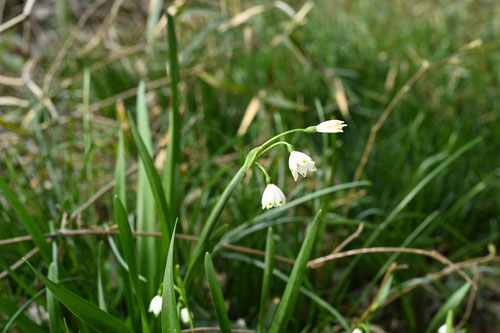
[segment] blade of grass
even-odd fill
[[[161,10],[163,4],[163,0],[151,0],[149,6],[149,11],[147,23],[146,34],[146,38],[149,44],[152,41],[154,29],[158,21],[160,16]],[[150,6],[153,2],[154,6]]]
[[[107,311],[106,299],[104,294],[103,281],[103,266],[102,255],[104,243],[101,241],[98,246],[97,257],[97,285],[98,297],[98,301],[99,309],[100,307],[103,311]]]
[[[425,333],[433,332],[445,318],[448,312],[448,311],[456,309],[460,304],[463,299],[466,295],[471,285],[467,282],[461,287],[453,293],[438,311],[433,318],[430,323]]]
[[[51,291],[47,289],[47,296],[46,294],[47,302],[47,308],[49,316],[49,324],[51,333],[59,333],[60,329],[60,307],[58,302]],[[57,283],[58,280],[55,263],[51,263],[49,267],[48,274],[48,278],[53,281]]]
[[[274,268],[274,262],[275,248],[273,236],[273,228],[269,227],[267,233],[266,244],[265,265],[265,269],[264,269],[262,286],[260,304],[259,310],[258,331],[259,333],[264,332],[264,326],[266,310],[266,302],[269,295],[271,284],[272,273]]]
[[[83,322],[94,329],[100,332],[112,332],[133,333],[133,331],[117,318],[105,312],[93,304],[42,275],[28,262],[27,263],[36,275],[61,303]]]
[[[179,94],[178,90],[179,76],[179,68],[177,50],[177,44],[175,32],[174,18],[166,11],[168,32],[169,68],[170,81],[171,99],[171,108],[169,116],[169,126],[168,130],[169,136],[168,152],[166,164],[163,177],[166,190],[166,197],[169,210],[169,217],[170,221],[174,221],[178,216],[179,209],[177,192],[179,189],[179,165],[181,156],[180,147],[180,129],[181,123],[179,112]]]
[[[177,224],[176,223],[172,232],[172,237],[170,242],[164,274],[162,294],[162,301],[161,324],[163,333],[173,332],[180,333],[180,324],[177,310],[176,297],[174,287],[175,282],[174,279],[174,266],[173,262],[174,252],[175,232]]]
[[[222,333],[231,333],[231,328],[221,289],[217,280],[216,273],[209,253],[206,251],[205,258],[205,264],[204,262],[206,276],[208,283],[212,299],[216,314],[217,319]]]
[[[128,219],[128,215],[119,198],[115,195],[114,200],[115,220],[118,225],[120,233],[119,234],[125,259],[128,265],[129,270],[128,270],[130,279],[136,295],[141,316],[142,328],[143,332],[149,332],[146,313],[142,296],[141,289],[139,282],[137,267],[137,256],[132,231]]]
[[[154,198],[151,186],[149,182],[144,162],[140,159],[137,182],[137,230],[142,231],[151,232],[155,231],[155,205]],[[142,237],[137,240],[138,252],[139,271],[149,280],[146,299],[150,299],[154,295],[157,284],[155,277],[156,250],[155,247],[156,242],[154,237]],[[137,96],[137,128],[149,155],[153,157],[153,147],[145,95],[145,84],[143,80],[139,84]]]
[[[126,196],[125,167],[126,169],[125,160],[125,156],[124,137],[123,132],[121,129],[119,133],[119,138],[117,154],[117,159],[115,169],[115,183],[114,194],[118,196],[122,202],[125,208],[127,209]]]
[[[321,210],[319,210],[312,222],[300,250],[286,286],[274,320],[269,332],[272,333],[285,332],[296,303],[302,282],[305,278],[307,261],[308,261],[313,248],[316,237],[319,222],[319,218],[321,214]]]
[[[153,191],[153,194],[156,206],[158,210],[158,215],[160,223],[160,229],[162,232],[162,243],[165,249],[168,248],[171,232],[173,229],[173,222],[168,217],[168,210],[165,194],[160,176],[155,167],[152,159],[142,139],[130,113],[129,112],[128,117],[130,126],[138,151],[141,160],[144,164],[145,170],[148,177],[149,183]]]
[[[38,222],[31,216],[24,205],[20,201],[15,193],[10,189],[8,185],[4,180],[0,179],[0,189],[3,193],[7,201],[10,206],[14,211],[18,218],[32,238],[33,242],[39,249],[42,256],[47,263],[52,262],[51,254],[51,250],[49,245],[46,240]]]
[[[10,331],[12,327],[12,326],[19,316],[22,315],[25,310],[39,297],[44,293],[45,293],[46,289],[44,288],[39,291],[27,301],[11,316],[9,320],[6,324],[2,332],[2,333],[6,333]]]

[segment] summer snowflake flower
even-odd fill
[[[344,124],[344,121],[336,120],[330,120],[320,123],[316,128],[317,132],[324,133],[342,133],[343,131],[343,127],[347,127],[347,124]]]
[[[448,325],[444,324],[443,325],[439,327],[438,332],[439,333],[446,333],[447,331],[447,326]]]
[[[162,297],[158,295],[157,295],[151,300],[148,312],[153,312],[156,317],[160,314],[162,307]]]
[[[312,172],[317,170],[315,166],[315,162],[307,155],[301,152],[292,151],[289,158],[289,168],[296,182],[300,173],[303,177],[306,177],[308,171]]]
[[[286,198],[282,191],[275,185],[273,184],[268,184],[265,189],[263,194],[262,197],[261,204],[262,202],[262,209],[267,209],[275,207],[279,207],[285,204],[286,202]]]
[[[361,329],[357,328],[356,328],[351,332],[354,333],[363,333]]]
[[[182,308],[180,311],[180,317],[181,321],[185,324],[189,324],[190,320],[189,311],[187,308]]]

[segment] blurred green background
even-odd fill
[[[113,222],[112,192],[103,195],[80,214],[71,214],[114,179],[119,134],[123,128],[127,169],[139,161],[125,111],[137,115],[138,82],[144,82],[151,143],[158,169],[163,168],[171,99],[164,11],[168,6],[175,15],[180,65],[181,160],[178,193],[180,233],[198,235],[211,208],[249,150],[282,131],[314,125],[325,119],[343,119],[348,125],[343,134],[329,136],[298,134],[286,137],[298,150],[307,152],[316,162],[318,172],[295,184],[287,168],[288,153],[279,147],[259,160],[291,201],[334,185],[367,179],[371,185],[320,196],[273,216],[262,218],[260,198],[266,182],[258,171],[247,175],[224,210],[219,223],[227,223],[230,231],[221,240],[264,251],[266,227],[275,224],[276,253],[294,259],[304,238],[305,226],[320,208],[324,209],[319,238],[311,257],[327,255],[363,223],[364,230],[345,250],[377,246],[418,248],[437,251],[456,263],[488,255],[488,244],[499,245],[500,181],[500,7],[498,0],[460,1],[188,1],[160,2],[157,8],[148,1],[38,1],[27,18],[0,34],[0,176],[45,233],[53,229],[100,229]],[[390,254],[379,253],[339,259],[309,273],[303,286],[338,310],[352,325],[377,293]],[[97,304],[96,281],[99,238],[105,241],[102,255],[104,287],[109,312],[134,326],[119,265],[106,237],[62,237],[57,241],[60,278],[75,278],[68,285],[85,299]],[[455,272],[423,284],[370,314],[367,321],[373,332],[425,332],[437,311],[465,281]],[[232,323],[242,318],[250,329],[256,328],[263,271],[255,265],[264,258],[222,249],[213,257]],[[499,257],[491,257],[465,270],[478,284],[477,293],[469,292],[454,312],[456,324],[463,318],[467,332],[494,332],[500,325]],[[11,273],[7,271],[0,278],[0,329],[11,317],[42,286],[26,264]],[[301,294],[288,331],[323,332],[342,331],[338,321],[321,306]],[[409,267],[393,273],[390,295],[445,266],[429,257],[405,254],[398,256],[398,263]],[[0,240],[28,234],[12,202],[0,191]],[[201,275],[189,297],[196,321],[202,327],[216,323],[208,291]],[[0,246],[0,265],[4,271],[33,248],[31,241]],[[128,210],[135,213],[140,203],[154,209],[151,197],[138,198],[139,177],[132,171],[125,182]],[[20,316],[13,328],[25,333],[37,318],[45,326],[43,297],[37,299],[34,314]],[[3,24],[23,11],[23,1],[0,1]],[[181,240],[178,259],[182,272],[192,249],[192,244]],[[61,310],[71,331],[89,331],[65,309]],[[270,296],[280,298],[285,284],[275,277]],[[37,254],[29,261],[46,275],[47,266]],[[159,287],[149,283],[145,297],[145,305]],[[290,264],[278,263],[277,268],[289,274]],[[277,308],[272,302],[267,306],[270,314]],[[366,166],[361,160],[368,144]],[[89,79],[87,89],[84,82],[85,70]]]

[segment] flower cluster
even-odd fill
[[[302,152],[296,151],[293,148],[289,143],[283,142],[279,142],[287,145],[290,153],[289,160],[289,169],[295,181],[297,181],[300,175],[305,178],[308,173],[316,171],[315,162],[306,154]],[[286,203],[286,198],[282,190],[277,186],[271,182],[271,179],[265,170],[259,165],[266,176],[266,182],[268,183],[263,193],[261,201],[262,205],[262,209],[269,209],[275,207],[280,207]],[[347,126],[344,121],[336,120],[330,120],[321,123],[318,125],[307,129],[309,133],[319,132],[322,133],[343,133],[343,127]]]
[[[156,317],[158,317],[161,312],[162,308],[162,297],[158,295],[157,295],[155,296],[154,296],[150,303],[149,307],[148,312],[152,312],[155,316]],[[185,307],[180,310],[179,316],[180,315],[181,322],[185,324],[189,324],[190,320],[190,317],[189,310]],[[191,317],[193,317],[192,313],[191,312]]]

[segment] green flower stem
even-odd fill
[[[264,155],[267,152],[273,148],[277,146],[282,144],[286,145],[288,150],[290,153],[295,150],[293,146],[289,143],[284,141],[280,141],[271,145],[258,154],[258,157],[260,157]]]
[[[287,131],[284,132],[279,134],[268,140],[263,144],[259,147],[259,154],[263,149],[268,148],[265,146],[267,146],[275,141],[279,138],[286,135],[298,132],[310,133],[314,133],[316,130],[316,126],[312,126],[304,129],[295,129]]]
[[[255,161],[255,166],[256,164],[263,173],[264,173],[266,180],[266,184],[272,184],[272,180],[271,178],[265,169],[260,163],[256,162]]]

